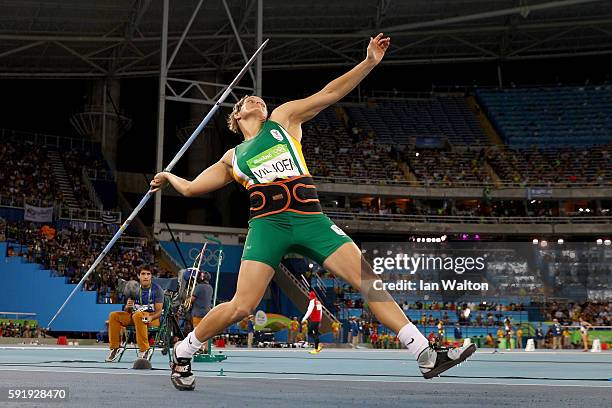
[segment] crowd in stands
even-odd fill
[[[612,326],[612,302],[591,302],[579,303],[571,302],[564,304],[554,302],[544,306],[544,311],[546,319],[550,321],[557,319],[561,325],[578,325],[581,318],[595,326]]]
[[[545,149],[534,147],[527,149],[520,149],[514,150],[507,148],[492,147],[487,149],[486,160],[502,181],[512,183],[523,186],[534,185],[564,184],[568,186],[579,183],[596,185],[609,184],[612,180],[610,173],[612,166],[612,143],[588,148],[569,148]]]
[[[3,205],[7,205],[19,207],[25,203],[38,206],[52,206],[55,201],[61,201],[63,197],[61,192],[55,188],[55,182],[47,156],[44,148],[37,146],[13,143],[2,141],[0,145],[0,181],[0,195]]]
[[[21,222],[9,222],[6,226],[6,238],[18,244],[8,246],[8,256],[22,256],[29,262],[37,262],[57,276],[64,276],[69,283],[78,283],[107,243],[114,232],[110,227],[105,226],[95,234],[87,230],[78,230],[71,228],[56,229],[47,225],[40,227],[33,223]],[[116,291],[118,279],[131,280],[136,280],[139,266],[143,264],[154,264],[154,250],[149,246],[140,244],[141,240],[135,240],[128,243],[119,241],[107,255],[96,269],[84,283],[83,288],[87,290],[98,291],[100,302],[115,303],[120,301],[120,295]],[[155,272],[156,277],[170,277],[170,272],[163,269]]]
[[[25,143],[17,143],[3,140],[0,144],[0,159],[3,164],[0,168],[0,197],[3,205],[15,206],[20,207],[25,203],[37,206],[48,207],[65,201],[64,195],[59,187],[49,159],[46,148]],[[61,151],[61,158],[79,209],[96,209],[96,204],[91,198],[83,179],[83,169],[85,168],[93,170],[102,177],[108,178],[109,170],[103,159],[90,152],[77,150]]]
[[[318,118],[304,125],[303,149],[311,174],[321,177],[365,179],[381,182],[388,180],[403,180],[403,173],[398,167],[394,159],[391,145],[387,144],[376,143],[375,137],[373,133],[366,134],[361,128],[342,123],[332,108],[329,108],[319,114]]]
[[[478,303],[474,302],[463,303],[434,301],[430,302],[425,302],[417,301],[414,303],[410,303],[406,300],[401,305],[404,310],[431,310],[435,311],[439,310],[460,311],[464,310],[468,308],[472,311],[525,311],[525,306],[521,303],[497,304],[499,303],[482,301]]]
[[[500,201],[472,200],[401,200],[385,199],[380,201],[376,198],[369,200],[352,201],[349,208],[334,206],[324,206],[331,211],[340,211],[357,213],[386,215],[393,214],[408,215],[441,216],[486,217],[522,217],[530,215],[535,216],[559,216],[558,203],[554,201],[544,204],[527,206],[525,201],[511,200]],[[590,214],[597,215],[601,213],[594,211]]]
[[[423,149],[417,150],[412,147],[408,147],[403,153],[402,157],[406,162],[416,177],[426,185],[432,184],[443,187],[480,184],[490,184],[491,178],[485,166],[485,160],[484,151],[464,150]]]
[[[548,306],[545,312],[550,323],[546,327],[540,322],[521,322],[499,313],[495,315],[488,313],[486,320],[471,325],[487,329],[485,334],[470,335],[471,329],[463,321],[450,322],[446,310],[442,318],[436,318],[431,315],[422,314],[420,319],[414,321],[430,342],[445,345],[452,343],[461,343],[463,338],[469,337],[481,347],[502,348],[525,348],[528,338],[534,339],[538,349],[548,348],[559,349],[572,349],[584,347],[578,335],[580,316],[596,326],[609,325],[612,314],[612,303],[586,302],[580,305],[573,303],[563,306],[554,303]],[[347,320],[348,328],[348,343],[355,345],[359,343],[369,343],[374,348],[402,348],[393,332],[378,323],[367,311],[358,317],[351,317]],[[403,303],[404,308],[424,308],[416,310],[432,310],[425,307],[443,307],[459,309],[465,308],[467,304],[461,305],[450,303],[418,303],[412,304]],[[499,312],[506,311],[519,311],[524,308],[521,304],[495,305],[494,309]],[[478,311],[478,308],[487,309],[492,306],[481,303],[470,305]]]
[[[562,253],[549,254],[546,260],[546,271],[554,280],[555,292],[561,293],[565,290],[570,290],[575,287],[591,290],[605,290],[612,287],[612,267],[602,251],[575,251]]]
[[[304,149],[313,175],[338,178],[366,178],[379,182],[383,180],[408,181],[412,175],[424,185],[457,186],[480,184],[492,185],[502,182],[521,186],[588,183],[594,185],[611,184],[612,146],[604,136],[597,146],[563,147],[515,147],[491,145],[480,128],[463,100],[458,108],[456,98],[435,98],[431,100],[406,101],[400,100],[386,101],[379,106],[328,110],[305,126]],[[440,142],[427,147],[418,143],[417,139],[430,137]],[[400,170],[404,163],[409,167],[410,176]]]
[[[0,323],[0,337],[8,337],[31,338],[37,338],[45,336],[44,331],[38,325],[20,321],[15,322],[11,320],[2,320]]]
[[[64,167],[69,178],[73,191],[74,196],[78,203],[80,208],[96,209],[97,205],[91,198],[89,191],[83,180],[83,168],[90,168],[102,171],[107,167],[102,160],[95,159],[91,153],[81,151],[74,150],[65,152],[61,155]]]
[[[557,200],[503,200],[473,199],[466,200],[454,199],[399,199],[375,197],[350,201],[348,208],[343,206],[337,201],[322,201],[323,206],[326,211],[362,214],[430,216],[451,216],[476,218],[475,222],[484,221],[477,219],[483,217],[565,217],[587,217],[610,216],[610,206],[603,202],[600,208],[590,208],[586,211],[564,211],[564,203]]]

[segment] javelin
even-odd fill
[[[183,155],[207,124],[236,85],[244,75],[267,44],[270,39],[266,39],[256,51],[226,89],[217,101],[212,108],[172,160],[164,170],[169,173]],[[149,189],[140,202],[130,215],[124,222],[103,250],[95,260],[86,273],[75,287],[47,325],[48,330],[51,325],[84,282],[89,275],[94,271],[97,266],[109,251],[131,222],[147,202],[152,195],[151,189]]]

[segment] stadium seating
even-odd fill
[[[353,107],[347,108],[348,113],[358,126],[364,129],[368,132],[373,131],[377,136],[377,142],[392,144],[402,148],[409,144],[411,138],[435,138],[445,140],[452,144],[471,145],[479,145],[488,144],[487,137],[481,129],[476,117],[471,113],[465,99],[461,97],[439,97],[428,99],[402,100],[385,100],[372,107]]]
[[[446,186],[452,186],[467,185],[481,183],[489,183],[491,179],[484,165],[484,157],[479,150],[461,149],[463,150],[441,150],[421,149],[417,150],[409,146],[405,151],[404,158],[410,168],[417,178],[425,184],[434,183]]]
[[[0,168],[0,195],[3,205],[22,207],[24,201],[30,205],[44,206],[53,205],[54,201],[62,201],[62,194],[56,189],[52,171],[44,148],[36,146],[6,142],[0,142],[0,160],[3,164]]]
[[[39,206],[49,206],[59,203],[81,209],[97,209],[97,205],[91,198],[84,179],[84,173],[88,175],[93,186],[105,209],[114,209],[117,205],[116,185],[112,173],[100,151],[85,151],[74,149],[68,149],[58,152],[48,147],[13,141],[2,141],[0,145],[0,158],[4,165],[0,170],[0,197],[5,205],[21,207],[25,199],[28,204]],[[57,167],[59,167],[67,184],[62,187],[61,176],[58,180]],[[52,161],[55,156],[58,162]]]
[[[516,150],[502,147],[492,147],[487,149],[487,161],[502,181],[515,183],[523,185],[531,184],[564,183],[570,185],[576,183],[587,183],[595,185],[607,184],[612,181],[610,170],[612,166],[612,143],[588,148],[538,148],[534,147]]]
[[[510,147],[521,148],[533,145],[544,147],[590,146],[612,142],[612,85],[600,86],[537,88],[524,88],[497,90],[478,90],[477,99],[497,129]]]
[[[377,182],[383,182],[387,180],[403,180],[403,174],[390,155],[390,146],[378,143],[372,136],[366,136],[361,133],[351,136],[344,125],[338,118],[332,108],[328,108],[320,113],[316,119],[304,125],[303,149],[311,174],[323,177],[367,179]]]
[[[85,273],[114,231],[104,226],[97,234],[90,231],[78,231],[72,228],[45,229],[33,223],[19,222],[6,222],[6,237],[8,241],[8,256],[19,256],[29,263],[36,263],[49,270],[56,276],[64,277],[67,283],[77,283]],[[102,303],[116,303],[121,296],[115,292],[118,277],[128,280],[136,278],[138,266],[144,263],[153,264],[154,260],[154,254],[151,247],[143,246],[145,240],[139,239],[132,239],[126,236],[108,253],[96,274],[92,274],[84,284],[85,289],[98,291],[99,296],[98,300]],[[157,277],[166,277],[167,271],[161,270]]]

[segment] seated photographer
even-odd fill
[[[121,354],[120,341],[120,334],[122,327],[134,325],[136,334],[136,339],[139,349],[138,358],[150,359],[152,352],[149,345],[148,336],[148,326],[159,326],[159,319],[161,315],[163,307],[163,291],[159,285],[152,283],[152,268],[148,265],[144,265],[140,267],[139,277],[140,285],[136,285],[134,289],[126,289],[127,301],[123,311],[115,311],[110,314],[108,331],[110,347],[110,351],[106,361],[113,362],[117,360]]]

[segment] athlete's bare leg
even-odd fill
[[[374,280],[379,279],[379,277],[373,273],[369,264],[363,260],[361,252],[357,246],[351,242],[343,245],[326,259],[323,266],[337,276],[348,282],[354,288],[360,290],[369,307],[380,323],[398,333],[409,321],[405,314],[391,296],[385,291],[377,291],[373,292],[372,284]]]
[[[376,317],[383,325],[395,331],[399,339],[409,351],[417,358],[417,362],[424,377],[429,379],[437,376],[465,360],[477,350],[474,345],[464,346],[446,351],[437,351],[429,347],[429,343],[415,325],[411,323],[388,292],[374,289],[373,284],[379,277],[373,273],[371,266],[363,259],[360,249],[353,243],[345,243],[324,261],[324,267],[339,277],[345,280],[361,292],[365,300]]]
[[[251,314],[260,302],[263,297],[264,293],[274,275],[274,269],[268,265],[257,261],[246,260],[241,262],[238,278],[236,292],[231,301],[217,305],[203,318],[194,330],[196,336],[199,341],[203,342],[219,333],[232,324],[241,320]]]

